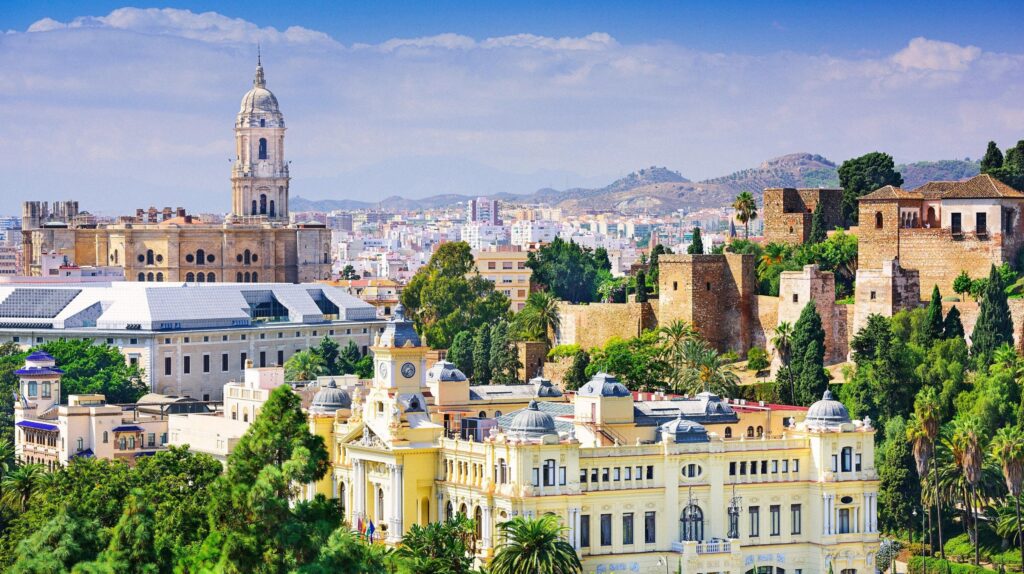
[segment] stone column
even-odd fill
[[[353,465],[355,472],[355,482],[353,486],[353,518],[357,520],[361,518],[366,520],[366,499],[365,497],[366,485],[365,463],[360,460],[354,460]]]
[[[396,526],[394,540],[400,540],[402,536],[404,528],[404,465],[398,464],[395,471],[396,479],[392,484],[396,491],[395,498],[395,507],[394,514]]]
[[[438,491],[436,494],[436,522],[440,523],[445,520],[444,511],[445,511],[444,504],[444,496],[442,492]]]
[[[823,493],[822,498],[822,535],[829,535],[829,512],[828,495]]]
[[[482,509],[482,523],[481,527],[482,545],[485,550],[490,549],[492,545],[492,510],[490,506],[484,506]]]

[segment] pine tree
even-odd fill
[[[339,374],[352,374],[357,372],[357,365],[363,357],[361,351],[354,341],[350,340],[345,348],[342,352],[339,359]]]
[[[795,402],[799,405],[807,406],[820,398],[828,384],[828,377],[824,370],[825,336],[820,317],[812,301],[804,307],[798,320],[795,324],[791,347],[793,356],[790,365],[795,381]]]
[[[687,248],[687,254],[704,254],[704,248],[701,236],[700,228],[695,227],[693,231],[692,242]]]
[[[491,345],[489,361],[491,374],[491,382],[495,384],[513,384],[518,382],[518,370],[521,365],[519,361],[517,349],[509,334],[509,324],[505,321],[500,321],[491,328]]]
[[[807,243],[811,244],[815,244],[823,242],[827,239],[827,230],[825,226],[823,210],[822,209],[822,202],[818,202],[812,214],[811,229]]]
[[[447,360],[452,363],[469,378],[473,379],[473,341],[472,334],[468,331],[462,331],[455,336],[452,343],[447,352]]]
[[[992,171],[997,170],[1003,167],[1004,159],[1003,155],[995,141],[989,141],[986,151],[980,163],[980,169],[982,173],[988,173]]]
[[[341,373],[341,366],[339,363],[339,344],[325,335],[315,350],[322,360],[324,367],[324,374],[329,375],[336,375]],[[354,344],[351,340],[349,344]]]
[[[115,573],[136,574],[156,574],[160,571],[157,556],[154,550],[154,534],[156,523],[153,507],[143,498],[142,490],[135,490],[126,500],[122,516],[113,530],[110,542],[106,550],[101,552],[94,563],[79,565],[74,571],[86,574]]]
[[[953,306],[947,314],[943,322],[943,338],[947,339],[956,338],[964,338],[965,332],[960,317],[960,313],[956,306]]]
[[[641,270],[637,272],[635,279],[636,285],[636,302],[648,302],[646,274]]]
[[[934,285],[930,302],[926,312],[925,327],[925,331],[928,337],[928,344],[943,337],[943,324],[942,301],[940,291],[937,285]]]
[[[478,329],[475,335],[473,345],[473,373],[474,377],[473,382],[478,385],[490,384],[491,378],[490,361],[491,341],[489,325],[481,325]]]
[[[1001,277],[992,264],[986,290],[981,299],[978,318],[971,336],[971,356],[976,359],[982,364],[987,365],[996,349],[1005,343],[1013,344],[1013,327],[1004,286]]]

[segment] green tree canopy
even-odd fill
[[[456,334],[465,330],[472,330],[481,325],[489,325],[508,314],[509,299],[495,288],[493,282],[483,278],[475,270],[473,255],[468,244],[464,242],[452,242],[441,245],[425,266],[418,270],[401,294],[401,301],[405,308],[407,316],[413,319],[417,332],[424,338],[426,343],[435,348],[448,348]]]
[[[490,384],[492,375],[491,368],[491,352],[492,348],[491,339],[491,329],[489,325],[481,325],[477,330],[473,342],[473,370],[475,384]]]
[[[867,194],[887,185],[900,186],[904,183],[901,175],[895,168],[894,160],[890,155],[880,152],[873,152],[845,161],[838,169],[839,182],[843,190],[843,213],[845,221],[849,224],[856,224],[858,220],[858,199]]]
[[[813,303],[809,302],[804,308],[795,324],[791,344],[792,354],[790,365],[795,383],[795,392],[794,401],[799,405],[807,406],[820,399],[828,384],[828,377],[824,370],[825,336],[820,317]]]
[[[573,242],[568,242],[556,237],[552,242],[544,246],[539,250],[528,254],[527,267],[531,269],[534,283],[546,289],[559,299],[573,303],[594,302],[599,300],[598,287],[603,279],[610,276],[607,252],[601,257],[596,253]]]
[[[994,351],[1004,343],[1013,343],[1013,326],[1003,282],[994,265],[992,264],[987,286],[980,303],[978,318],[971,335],[971,356],[985,365],[989,362]]]
[[[687,254],[704,254],[704,247],[701,235],[701,231],[699,227],[694,227],[692,234],[692,239],[691,243],[687,248]]]
[[[447,354],[447,360],[452,363],[465,374],[468,378],[473,379],[473,334],[469,331],[462,331],[455,336]]]

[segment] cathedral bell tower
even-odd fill
[[[236,217],[264,217],[273,222],[284,223],[288,222],[289,173],[288,164],[284,158],[284,139],[285,125],[276,97],[267,89],[260,55],[258,61],[252,88],[244,95],[235,123],[236,157],[232,170],[232,186],[233,190],[232,215]]]

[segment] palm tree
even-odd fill
[[[558,307],[558,298],[546,291],[530,293],[524,307],[516,316],[516,320],[520,329],[529,336],[540,340],[550,347],[551,342],[550,333],[557,331],[560,326],[560,317]]]
[[[756,201],[751,193],[746,191],[739,194],[734,201],[732,206],[736,211],[736,217],[745,227],[745,239],[749,239],[749,222],[757,218],[757,205]]]
[[[535,519],[530,519],[518,516],[499,525],[504,542],[499,546],[490,566],[490,574],[577,574],[582,572],[582,565],[574,549],[565,539],[566,527],[561,524],[557,516],[548,514]]]
[[[1021,551],[1022,564],[1024,564],[1024,538],[1021,531],[1020,497],[1022,485],[1024,481],[1024,431],[1019,427],[1005,427],[998,430],[993,439],[991,447],[994,456],[1001,466],[1006,485],[1010,495],[1014,499],[1017,531],[1017,538]]]
[[[712,392],[724,396],[736,396],[736,390],[739,380],[737,374],[727,364],[718,351],[708,346],[700,340],[689,340],[683,344],[683,353],[684,369],[682,375],[682,390],[690,395],[701,392]]]
[[[914,407],[915,411],[914,415],[919,423],[923,437],[928,443],[927,447],[915,445],[915,457],[918,456],[918,448],[927,448],[927,458],[931,460],[934,477],[933,484],[933,501],[935,508],[939,552],[944,560],[941,509],[941,499],[939,495],[937,470],[935,466],[934,457],[939,430],[939,420],[941,405],[937,391],[930,386],[921,390],[915,398]],[[922,482],[922,497],[924,493],[924,482]],[[931,513],[929,509],[929,523],[931,520]]]
[[[794,401],[795,395],[795,384],[793,378],[792,371],[789,365],[790,363],[792,347],[792,339],[794,332],[793,325],[789,322],[781,321],[775,329],[771,341],[772,346],[779,355],[780,362],[786,368],[790,386],[789,402]]]
[[[684,368],[683,348],[685,343],[695,338],[697,334],[692,325],[685,321],[677,319],[666,325],[659,327],[658,331],[662,338],[661,353],[662,358],[670,365],[669,379],[673,389],[677,389],[681,381]]]
[[[906,426],[906,438],[911,444],[917,472],[921,483],[921,504],[922,510],[927,509],[928,525],[928,535],[930,539],[931,527],[931,510],[925,505],[926,485],[929,469],[929,464],[933,454],[933,446],[917,414],[913,412]],[[925,542],[924,535],[922,535],[922,555],[924,556],[924,548]]]
[[[32,495],[40,486],[46,473],[42,464],[26,464],[18,467],[5,476],[0,483],[0,504],[17,513],[22,513],[27,509],[29,501]]]
[[[315,379],[324,372],[325,365],[323,360],[319,354],[307,350],[298,352],[286,361],[284,366],[286,379],[289,381],[310,381]]]
[[[11,441],[7,438],[0,440],[0,480],[16,465],[16,456],[14,447]]]
[[[955,458],[962,471],[967,484],[970,488],[970,494],[965,496],[965,501],[973,523],[973,542],[975,546],[975,566],[980,565],[980,541],[978,537],[978,509],[977,486],[981,478],[982,468],[984,462],[983,447],[981,437],[980,421],[970,415],[955,419],[950,443],[953,448]]]

